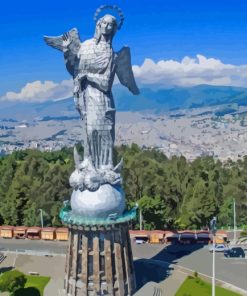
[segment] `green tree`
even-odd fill
[[[35,226],[39,226],[40,224],[40,217],[39,219],[37,204],[34,202],[28,201],[28,202],[25,209],[23,211],[23,225],[28,226],[26,227]]]
[[[219,225],[229,224],[231,214],[231,199],[235,198],[238,224],[247,224],[247,156],[235,162],[230,160],[223,163],[211,157],[199,157],[190,163],[182,156],[174,156],[169,159],[162,153],[155,149],[141,149],[136,143],[129,146],[114,147],[114,163],[117,164],[123,157],[124,163],[122,173],[127,205],[129,209],[135,202],[141,200],[146,227],[159,228],[199,228],[207,225],[212,216],[218,215]],[[36,209],[43,208],[45,225],[61,226],[58,215],[64,200],[70,199],[72,190],[69,185],[69,176],[74,169],[73,148],[64,148],[59,151],[43,152],[32,150],[19,151],[7,156],[0,158],[0,223],[16,225],[21,224],[29,225],[34,224],[40,225]],[[78,149],[83,154],[83,148],[78,144]]]
[[[150,230],[151,229],[163,229],[167,221],[166,222],[165,204],[163,200],[159,197],[158,196],[153,198],[147,196],[143,196],[138,202],[138,206],[142,211],[144,227],[144,229]]]
[[[21,272],[17,270],[12,270],[14,271],[8,271],[2,274],[0,278],[0,291],[3,292],[10,292],[10,295],[14,295],[15,292],[19,289],[24,287],[27,280],[24,274]]]

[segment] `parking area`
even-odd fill
[[[174,270],[174,266],[186,268],[193,271],[196,271],[210,277],[212,273],[212,253],[209,252],[209,246],[201,245],[197,244],[193,245],[174,245],[152,244],[144,244],[138,245],[133,242],[132,247],[133,255],[135,262],[137,277],[141,285],[150,282],[159,283],[168,279]],[[48,276],[52,278],[45,291],[45,296],[58,295],[58,291],[62,289],[63,285],[65,261],[65,256],[67,243],[36,241],[14,240],[4,240],[4,244],[0,244],[3,249],[6,249],[1,251],[7,254],[7,258],[1,263],[0,268],[4,268],[7,270],[13,266],[27,274],[30,272],[36,272],[41,275]],[[216,278],[241,288],[247,290],[246,272],[247,268],[247,258],[225,258],[223,253],[216,253]],[[15,253],[16,248],[19,252]],[[6,251],[7,249],[12,251]],[[57,255],[51,255],[52,253]]]
[[[142,245],[133,245],[133,255],[137,261],[142,258],[156,260],[161,262],[166,263],[168,268],[175,264],[176,266],[180,266],[186,268],[190,270],[199,272],[210,277],[211,277],[212,273],[212,254],[209,250],[209,246],[202,246],[200,247],[196,245],[186,246],[169,246],[163,247],[159,245],[153,245],[146,244]],[[226,258],[223,253],[218,252],[220,253],[216,253],[216,278],[231,284],[247,291],[246,271],[247,269],[247,258]]]

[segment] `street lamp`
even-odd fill
[[[235,199],[233,199],[233,214],[234,218],[233,216],[234,220],[234,244],[236,244],[236,229],[237,231],[236,222],[236,206]]]
[[[143,220],[142,211],[141,206],[140,208],[138,203],[136,203],[136,207],[139,208],[139,226],[140,232],[142,230]]]
[[[140,207],[139,212],[139,218],[140,230],[142,230],[143,221],[142,210]]]
[[[213,236],[213,255],[212,272],[212,296],[215,296],[215,238],[217,227],[216,225],[217,219],[218,218],[214,217],[213,218],[210,222],[210,230]]]
[[[41,226],[43,229],[43,210],[42,209],[38,209],[40,212]]]

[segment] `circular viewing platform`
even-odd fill
[[[89,217],[85,217],[79,214],[73,212],[70,206],[69,202],[65,202],[64,206],[61,210],[59,215],[61,219],[63,224],[70,226],[71,225],[83,226],[87,225],[90,226],[100,225],[105,226],[114,224],[118,224],[128,222],[131,220],[135,219],[137,207],[135,207],[129,211],[125,211],[121,216],[118,216],[114,214],[110,215],[106,218]]]

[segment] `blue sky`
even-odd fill
[[[69,78],[64,66],[62,54],[46,46],[42,39],[42,35],[59,35],[73,27],[78,27],[82,40],[90,38],[94,32],[93,15],[97,7],[105,3],[119,5],[123,10],[125,17],[124,27],[116,35],[114,41],[114,49],[118,50],[124,45],[130,45],[132,54],[132,63],[140,66],[147,57],[156,62],[163,60],[171,60],[180,61],[186,56],[195,58],[197,54],[210,58],[219,59],[225,64],[242,65],[247,63],[247,1],[243,0],[163,0],[135,0],[109,1],[95,0],[91,1],[77,0],[50,0],[34,1],[26,0],[20,1],[15,0],[11,1],[2,1],[0,13],[1,30],[0,47],[0,96],[9,91],[19,91],[27,82],[48,80],[56,82]]]

